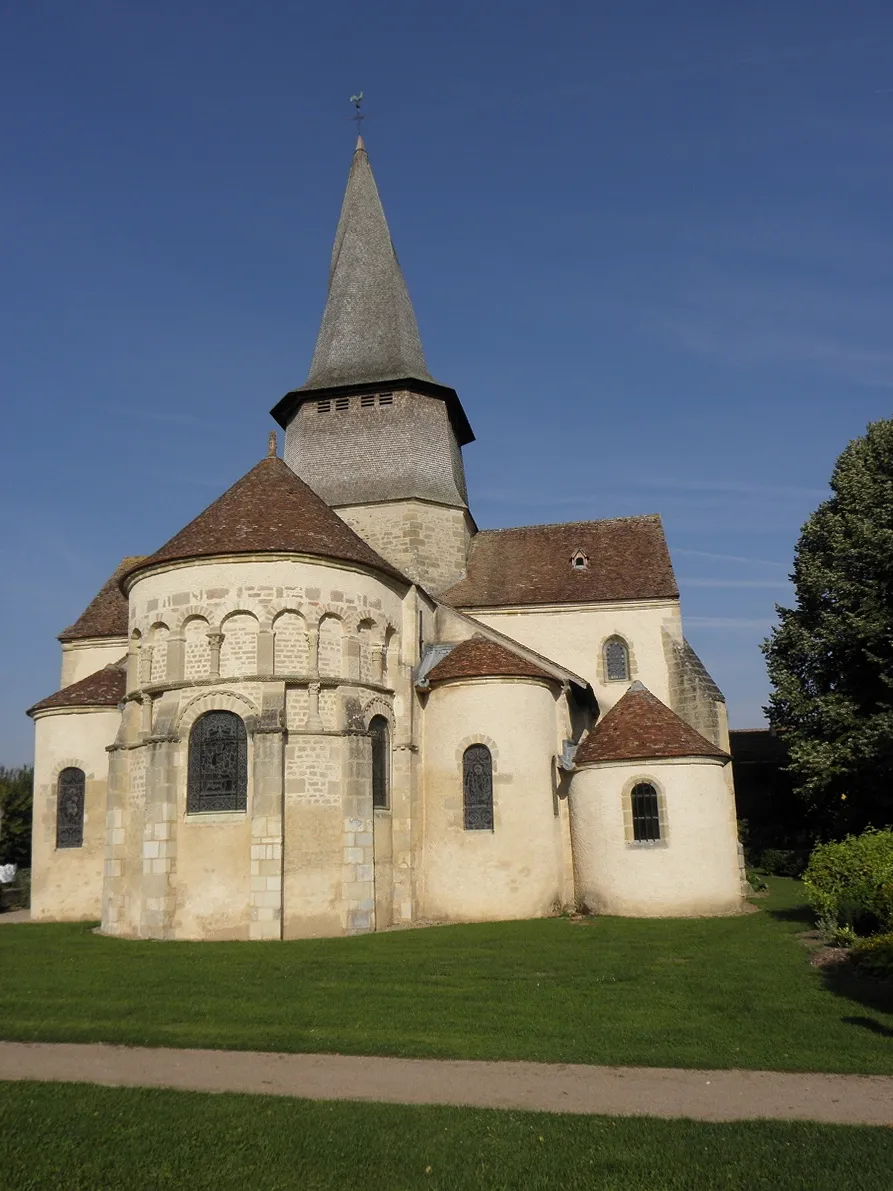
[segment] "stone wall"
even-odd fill
[[[465,572],[469,546],[474,528],[466,509],[459,507],[448,507],[416,500],[337,507],[337,513],[384,558],[404,574],[434,594],[447,588],[459,580]]]

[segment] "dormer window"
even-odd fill
[[[580,570],[589,569],[589,557],[581,550],[576,550],[572,556],[571,560],[571,564],[574,569]]]

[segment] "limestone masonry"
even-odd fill
[[[35,920],[100,919],[104,933],[138,939],[275,939],[359,933],[413,923],[524,918],[571,909],[630,915],[729,914],[740,910],[743,890],[723,697],[684,638],[676,584],[659,517],[641,517],[479,532],[469,508],[461,449],[475,438],[457,393],[429,376],[413,309],[361,139],[355,151],[333,251],[327,301],[307,383],[284,396],[272,413],[285,432],[285,459],[270,454],[152,555],[125,558],[76,622],[62,633],[61,689],[29,710],[36,726],[32,915]]]

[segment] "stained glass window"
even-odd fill
[[[464,826],[466,830],[494,830],[492,758],[490,751],[485,745],[475,744],[466,749],[463,758]]]
[[[81,768],[67,767],[60,772],[57,784],[57,829],[56,848],[74,848],[83,846],[84,807],[85,803],[85,773]]]
[[[631,796],[632,802],[633,836],[635,841],[655,841],[661,838],[657,790],[649,783],[639,783],[633,788]]]
[[[627,646],[621,638],[612,638],[604,646],[605,671],[607,680],[611,681],[618,680],[629,680],[629,658]]]
[[[388,720],[379,714],[371,719],[370,730],[372,745],[372,800],[373,808],[387,808],[389,804],[390,749]]]
[[[212,711],[199,718],[194,724],[189,739],[187,813],[195,813],[213,811],[244,811],[247,807],[247,735],[244,723],[239,716],[227,711]]]

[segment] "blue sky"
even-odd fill
[[[119,4],[118,0],[4,0],[0,5],[0,216],[0,382],[4,408],[0,764],[28,759],[33,731],[22,709],[58,687],[58,632],[76,617],[122,555],[153,551],[264,454],[271,406],[305,378],[324,298],[328,256],[354,141],[348,96],[362,88],[368,100],[364,134],[435,377],[458,388],[479,440],[465,451],[474,512],[481,527],[661,512],[675,561],[689,638],[727,695],[733,727],[758,725],[768,689],[758,645],[790,591],[786,578],[800,525],[823,496],[836,454],[873,419],[891,415],[893,288],[890,230],[893,111],[893,8],[887,3],[784,0],[774,5],[628,0],[624,3],[355,3],[308,5],[275,0]]]

